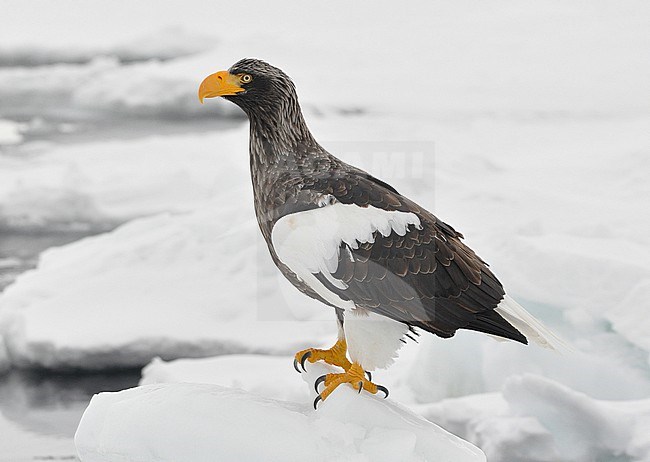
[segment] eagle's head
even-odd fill
[[[222,97],[238,105],[247,113],[271,112],[285,109],[297,103],[296,89],[290,78],[281,70],[261,60],[246,58],[237,62],[227,71],[221,71],[210,75],[204,79],[199,88],[198,95],[201,102],[206,98]]]

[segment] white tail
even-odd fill
[[[542,322],[538,320],[528,312],[512,298],[506,294],[504,298],[494,310],[516,328],[529,340],[547,349],[568,351],[572,348],[562,339],[545,326]]]

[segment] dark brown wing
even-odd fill
[[[343,299],[351,300],[358,306],[444,337],[451,337],[458,328],[476,330],[526,343],[526,338],[494,310],[505,295],[503,287],[484,261],[461,241],[462,235],[427,211],[364,172],[358,174],[317,179],[311,187],[325,194],[331,194],[340,202],[364,207],[371,206],[384,209],[415,213],[421,220],[420,230],[411,225],[404,237],[393,233],[385,237],[375,231],[373,242],[359,244],[358,248],[352,248],[342,242],[339,252],[339,265],[333,277],[342,281],[348,286],[344,289],[336,288],[321,274],[319,280]]]

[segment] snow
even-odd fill
[[[490,461],[540,461],[586,462],[596,460],[650,460],[650,399],[623,401],[599,400],[547,378],[532,374],[510,375],[497,392],[474,394],[422,404],[410,398],[391,371],[375,376],[376,382],[388,385],[391,395],[420,415],[482,448]],[[315,395],[298,386],[297,373],[290,367],[291,357],[275,358],[257,355],[234,355],[225,357],[179,360],[167,362],[156,359],[143,369],[141,384],[193,382],[240,388],[257,395],[278,399],[308,403]],[[308,382],[327,370],[324,366],[308,364],[302,379]],[[325,403],[340,399],[339,395],[328,398]],[[436,373],[427,369],[430,378]]]
[[[616,331],[620,333],[631,342],[640,348],[649,353],[648,360],[650,364],[650,322],[647,317],[639,315],[640,308],[646,305],[650,299],[650,279],[646,279],[635,286],[628,293],[613,312],[607,314],[606,317],[612,324],[612,328]]]
[[[33,113],[56,120],[69,118],[82,123],[89,123],[96,119],[124,122],[124,117],[175,119],[232,115],[238,113],[234,108],[213,106],[205,109],[196,103],[196,85],[195,78],[176,72],[166,63],[155,59],[125,65],[117,57],[96,55],[86,64],[57,63],[49,66],[0,68],[0,94],[7,114],[22,116],[26,113]],[[60,110],[61,106],[66,108],[65,113]]]
[[[126,460],[150,461],[266,460],[270,461],[339,460],[382,461],[486,461],[481,451],[392,401],[356,392],[349,387],[340,387],[315,411],[309,402],[298,403],[267,398],[239,389],[206,384],[170,383],[147,385],[115,393],[102,393],[94,396],[81,421],[75,437],[75,443],[82,462]],[[310,388],[317,375],[306,374],[304,387]]]
[[[289,356],[276,356],[245,354],[233,354],[209,358],[194,358],[165,361],[159,358],[154,358],[142,371],[141,385],[147,385],[159,383],[171,383],[186,382],[212,384],[230,388],[240,388],[249,392],[277,400],[307,402],[310,395],[308,390],[299,379],[293,367],[293,358]]]
[[[16,283],[5,290],[0,301],[0,322],[7,337],[5,342],[13,363],[23,366],[101,369],[105,367],[142,366],[157,354],[166,358],[244,352],[287,353],[296,351],[334,329],[333,313],[306,299],[278,277],[254,227],[251,201],[241,203],[235,190],[230,200],[187,214],[171,215],[167,214],[135,220],[110,233],[85,239],[64,247],[50,249],[41,256],[38,269],[21,275]],[[290,290],[278,291],[278,282]],[[68,324],[74,318],[74,330]]]
[[[24,139],[20,133],[20,129],[19,124],[15,123],[10,120],[0,119],[0,145],[9,145],[18,144]]]
[[[71,104],[82,109],[91,109],[113,113],[121,113],[143,117],[169,117],[177,118],[202,116],[229,115],[237,113],[233,107],[212,107],[205,109],[196,104],[196,81],[188,76],[179,75],[162,62],[152,61],[126,66],[113,62],[110,69],[104,69],[88,78],[80,75],[80,82],[71,93]]]
[[[444,400],[438,403],[423,405],[416,408],[426,417],[480,446],[485,452],[489,460],[494,462],[519,461],[548,461],[585,462],[597,460],[620,460],[643,461],[650,460],[650,399],[631,401],[606,401],[594,399],[551,380],[538,376],[512,376],[504,385],[503,392]]]
[[[125,42],[119,42],[107,47],[85,47],[79,44],[65,48],[39,45],[21,45],[14,47],[3,46],[0,50],[0,66],[13,67],[21,66],[25,67],[49,65],[58,63],[81,64],[89,62],[99,56],[112,56],[123,62],[141,61],[154,59],[161,60],[168,60],[205,51],[211,45],[215,45],[216,41],[213,37],[197,34],[181,27],[166,27],[143,36],[139,36]]]
[[[119,223],[137,217],[168,211],[187,211],[209,202],[222,187],[235,186],[242,190],[247,183],[246,142],[247,130],[243,127],[217,134],[187,135],[172,137],[151,137],[137,140],[101,142],[59,147],[31,156],[13,157],[0,157],[0,223],[27,226],[48,226],[79,223],[104,224]]]

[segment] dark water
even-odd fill
[[[70,115],[64,114],[31,116],[27,115],[13,115],[9,117],[0,113],[0,119],[6,119],[22,124],[23,143],[16,145],[0,145],[0,155],[16,156],[27,155],[31,149],[25,149],[24,143],[36,143],[41,142],[62,145],[100,141],[136,139],[149,136],[182,134],[205,133],[210,131],[231,129],[239,126],[246,121],[240,117],[198,118],[180,119],[125,116],[115,115],[111,117],[88,117],[81,120],[78,114]]]
[[[98,373],[57,373],[49,371],[20,371],[14,370],[5,375],[0,381],[0,462],[18,462],[34,460],[77,460],[72,439],[80,419],[93,394],[103,391],[116,391],[136,386],[140,377],[140,370],[117,371]],[[20,441],[3,441],[3,435],[9,434]]]
[[[0,410],[4,417],[37,434],[68,437],[73,436],[81,416],[92,396],[100,391],[117,391],[136,386],[140,378],[140,369],[96,373],[72,372],[60,373],[49,371],[28,371],[14,370],[5,375],[0,383]]]

